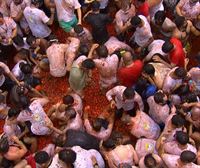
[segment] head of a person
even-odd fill
[[[36,48],[37,46],[37,38],[32,35],[29,35],[26,40],[27,44],[33,48]]]
[[[147,168],[155,168],[157,165],[157,163],[155,159],[152,154],[147,154],[144,158],[144,163]]]
[[[19,104],[22,109],[25,109],[29,107],[30,103],[30,101],[28,97],[23,95],[22,94],[19,98]]]
[[[93,60],[91,59],[87,59],[83,61],[81,65],[82,69],[86,71],[91,70],[95,68],[95,64]]]
[[[163,92],[159,91],[155,93],[154,96],[154,100],[157,104],[164,105],[165,105],[167,101],[167,97]]]
[[[4,18],[2,13],[0,11],[0,25],[4,24]]]
[[[108,55],[108,50],[106,46],[105,45],[101,45],[97,47],[96,51],[97,55],[101,58],[106,58]]]
[[[130,164],[126,163],[120,163],[117,168],[132,168],[132,166]]]
[[[146,87],[148,83],[147,79],[143,78],[145,77],[140,77],[136,83],[136,86],[137,90],[135,91],[139,90],[143,90],[145,87],[146,89]]]
[[[99,132],[100,131],[102,126],[102,122],[101,122],[100,118],[96,118],[92,123],[93,129],[97,132]]]
[[[25,74],[32,74],[33,69],[31,65],[29,64],[22,64],[20,67],[21,71]]]
[[[172,124],[173,125],[177,128],[183,127],[185,124],[185,120],[181,115],[177,114],[173,116],[171,120]]]
[[[79,48],[79,55],[83,55],[87,56],[89,53],[89,49],[87,45],[83,44],[81,44]]]
[[[76,158],[76,152],[72,151],[74,150],[68,149],[65,149],[61,150],[58,154],[59,160],[60,160],[66,164],[66,165],[71,164],[73,164],[75,162]]]
[[[181,16],[176,16],[175,19],[175,23],[178,29],[180,30],[184,30],[186,28],[187,24],[187,19],[186,21],[185,17]]]
[[[146,64],[143,69],[144,73],[148,74],[146,75],[154,76],[155,72],[155,69],[153,65],[151,64]]]
[[[18,46],[22,47],[24,44],[23,37],[17,34],[13,39],[13,42]]]
[[[30,51],[26,49],[23,48],[18,51],[18,56],[19,54],[20,58],[24,60],[29,57],[30,53]]]
[[[83,36],[81,35],[85,34],[85,32],[83,26],[79,24],[77,24],[76,26],[75,24],[74,31],[78,36]]]
[[[123,52],[123,60],[125,64],[126,65],[130,63],[131,62],[133,62],[133,57],[131,52],[127,51],[126,50],[124,54]]]
[[[68,117],[69,115],[69,119],[74,119],[75,118],[77,114],[75,109],[71,107],[67,107],[65,110],[66,113],[65,113]]]
[[[175,69],[174,74],[178,79],[183,79],[187,76],[187,72],[183,67],[179,67]]]
[[[187,164],[188,163],[195,162],[196,158],[196,154],[194,152],[187,150],[186,150],[182,152],[180,156],[180,160],[184,163]]]
[[[13,1],[16,6],[21,4],[23,1],[24,0],[13,0]]]
[[[0,140],[0,153],[2,154],[6,154],[8,152],[9,148],[9,143],[7,138],[6,137],[2,137]]]
[[[41,7],[43,3],[43,0],[31,0],[31,4],[35,6],[37,8]]]
[[[69,106],[74,104],[74,99],[71,95],[67,95],[63,97],[63,102],[64,104]]]
[[[36,153],[34,157],[35,160],[37,164],[39,164],[42,168],[46,167],[46,166],[50,160],[50,158],[49,154],[45,151],[40,151]]]
[[[19,114],[20,113],[19,110],[12,108],[11,107],[8,111],[8,119],[11,120],[17,119],[16,118]]]
[[[132,87],[128,87],[124,90],[123,94],[123,98],[126,100],[127,99],[133,99],[135,95],[135,92],[133,88]]]
[[[154,17],[155,19],[155,23],[158,25],[162,25],[164,22],[166,18],[165,11],[160,11],[156,12],[156,13]]]
[[[91,8],[93,12],[98,12],[100,9],[100,5],[99,1],[93,1],[91,5]]]
[[[176,131],[176,140],[179,144],[183,145],[187,145],[185,144],[189,143],[189,135],[186,133],[182,131]]]
[[[140,17],[136,15],[137,16],[132,17],[131,21],[131,25],[135,28],[140,27],[142,27],[143,23],[141,18]]]
[[[167,42],[166,40],[162,46],[162,51],[165,53],[170,53],[172,50],[173,52],[174,46],[168,39]]]
[[[114,149],[116,146],[116,141],[114,139],[110,138],[105,141],[103,141],[102,145],[105,149],[110,150]]]
[[[185,100],[187,103],[191,103],[199,101],[198,100],[196,94],[192,92],[191,92],[187,94]]]
[[[130,10],[131,3],[130,5],[130,0],[123,0],[121,4],[121,8],[125,13],[128,12],[129,8]]]

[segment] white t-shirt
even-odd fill
[[[140,19],[144,22],[144,25],[140,28],[141,27],[137,27],[135,32],[133,36],[134,36],[135,42],[141,47],[145,46],[147,43],[149,39],[153,37],[151,30],[151,28],[149,22],[148,22],[146,17],[141,15],[139,15]]]
[[[30,104],[29,108],[31,111],[32,112],[28,112],[24,110],[20,112],[19,117],[18,115],[17,120],[21,122],[30,121],[32,125],[31,126],[31,131],[36,135],[47,135],[51,134],[51,130],[46,126],[46,121],[51,122],[51,121],[46,114],[43,108],[43,106],[47,103],[48,103],[46,99],[44,98],[39,98],[35,100]]]
[[[26,61],[22,60],[20,61],[13,67],[12,72],[16,78],[20,81],[24,79],[24,75],[19,66],[21,62],[22,63],[28,63]]]
[[[74,10],[80,8],[81,6],[79,2],[77,1],[79,0],[54,0],[56,6],[57,16],[59,21],[69,22],[73,20],[76,16],[75,15]],[[68,7],[66,3],[69,3],[69,6],[72,6],[70,7]]]
[[[23,12],[26,19],[33,35],[36,37],[43,38],[47,37],[51,34],[51,30],[46,24],[49,20],[49,19],[43,11],[39,9],[30,7],[26,7]]]

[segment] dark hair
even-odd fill
[[[162,50],[164,53],[168,53],[173,50],[174,46],[168,39],[167,42],[166,40],[162,46]]]
[[[137,0],[140,2],[144,3],[146,1],[144,0]]]
[[[70,105],[74,103],[74,99],[71,95],[67,95],[63,97],[63,103],[67,105]]]
[[[181,127],[185,125],[185,119],[180,115],[177,114],[173,116],[171,120],[172,124],[176,126],[177,128]]]
[[[91,5],[92,12],[93,11],[98,11],[100,8],[100,3],[97,1],[93,1]]]
[[[70,118],[71,119],[75,118],[77,114],[74,108],[70,107],[68,107],[65,109],[66,113],[64,114],[68,114]]]
[[[19,110],[12,108],[11,107],[8,111],[8,118],[15,117],[17,117],[19,113]]]
[[[40,151],[36,153],[34,157],[34,158],[36,162],[36,163],[41,164],[47,163],[50,159],[50,157],[46,151]]]
[[[2,137],[0,140],[0,153],[3,153],[4,154],[8,152],[9,148],[9,143],[7,138],[6,137]]]
[[[95,68],[95,64],[93,60],[91,59],[87,59],[82,62],[82,67],[83,67],[87,69],[94,69]]]
[[[29,98],[23,95],[19,97],[19,103],[22,109],[23,108],[24,109],[29,107],[30,103],[30,102]]]
[[[163,11],[157,11],[155,14],[154,18],[156,23],[158,23],[156,21],[162,22],[161,23],[161,24],[165,21],[166,17],[165,12]]]
[[[20,67],[21,71],[25,74],[31,74],[33,70],[32,66],[29,64],[22,64]]]
[[[23,56],[25,57],[23,59],[27,58],[28,56],[29,58],[30,52],[30,51],[26,49],[23,48],[19,50],[18,54],[19,54]]]
[[[58,153],[58,155],[59,159],[65,163],[67,164],[71,164],[75,162],[76,158],[76,152],[72,151],[74,150],[68,149],[64,149],[62,150]]]
[[[189,135],[186,133],[182,131],[176,131],[176,138],[177,142],[181,144],[182,145],[186,145],[189,141]]]
[[[155,73],[155,69],[153,65],[151,64],[146,64],[143,69],[145,73],[147,73],[149,75],[154,75]]]
[[[165,96],[166,95],[162,92],[159,91],[155,93],[154,96],[154,100],[157,104],[162,103],[163,103],[163,99]]]
[[[189,103],[196,102],[198,101],[197,97],[195,93],[188,93],[186,97],[186,101]]]
[[[157,163],[153,156],[151,155],[153,154],[147,154],[144,158],[144,163],[147,168],[155,168],[157,164]]]
[[[196,159],[196,154],[194,152],[187,150],[186,150],[182,152],[180,156],[180,160],[185,163],[190,163],[195,161]]]
[[[87,56],[89,53],[89,49],[87,45],[83,44],[81,44],[79,48],[79,55],[83,55]]]
[[[107,139],[105,142],[104,140],[102,145],[104,145],[102,146],[108,149],[112,149],[115,148],[115,140],[114,140],[111,138]]]
[[[102,58],[106,58],[108,55],[108,50],[106,46],[105,45],[101,45],[97,47],[96,51],[99,57]]]
[[[135,92],[133,88],[132,87],[128,87],[124,90],[123,95],[126,97],[124,98],[131,99],[135,96]]]
[[[126,163],[120,163],[117,168],[132,168],[132,166],[130,164]]]
[[[3,15],[0,11],[0,18],[3,18]]]
[[[39,7],[41,7],[43,3],[43,0],[31,0],[31,3],[34,5],[39,5]]]
[[[141,18],[140,17],[136,15],[137,16],[132,17],[131,22],[132,26],[135,27],[139,26],[142,22]]]
[[[29,35],[26,40],[27,44],[31,46],[33,43],[34,42],[36,41],[36,37],[32,36],[34,35]]]
[[[176,16],[175,19],[175,23],[178,28],[180,28],[182,25],[183,27],[183,25],[185,21],[185,17],[181,16]]]
[[[83,32],[84,30],[82,25],[78,24],[79,25],[75,25],[74,29],[75,33],[79,34]]]
[[[13,39],[13,42],[18,46],[22,47],[24,44],[23,37],[17,34]]]
[[[92,123],[93,129],[98,132],[99,132],[102,126],[102,123],[100,119],[98,118],[96,118]]]
[[[174,72],[177,77],[183,79],[187,76],[187,72],[183,67],[180,67],[176,68]]]

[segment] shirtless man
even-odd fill
[[[173,32],[172,36],[182,41],[183,46],[187,46],[186,45],[188,42],[189,34],[192,33],[196,36],[200,36],[200,31],[199,31],[194,27],[192,22],[190,20],[186,20],[185,17],[181,16],[177,16],[175,19],[176,28],[173,31]]]
[[[106,88],[107,89],[117,82],[117,70],[119,62],[118,56],[116,54],[108,55],[108,51],[106,47],[107,46],[101,45],[96,48],[96,52],[99,58],[100,59],[94,59],[95,64],[100,74],[100,88],[103,93],[105,93]]]
[[[115,114],[113,110],[109,107],[106,108],[103,113],[104,115],[107,111],[108,112],[110,116],[106,119],[105,118],[107,117],[100,116],[93,121],[93,124],[91,124],[88,118],[88,113],[90,110],[90,106],[86,106],[84,112],[84,125],[87,133],[92,135],[101,140],[107,140],[110,136],[112,132],[114,124],[114,120]]]

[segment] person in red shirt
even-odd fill
[[[166,53],[169,55],[169,59],[170,63],[174,68],[174,66],[185,67],[185,61],[186,55],[182,45],[181,41],[175,38],[171,38],[170,40],[165,42],[162,47],[162,51],[165,53]]]
[[[136,83],[142,72],[143,66],[143,62],[140,60],[133,60],[132,54],[131,53],[127,51],[122,55],[123,63],[124,64],[120,69],[119,67],[118,73],[118,77],[120,84],[125,86],[127,87],[131,87]]]
[[[149,6],[147,1],[145,0],[134,0],[133,2],[137,10],[137,12],[136,10],[137,15],[141,15],[145,16],[149,21],[150,19]]]

